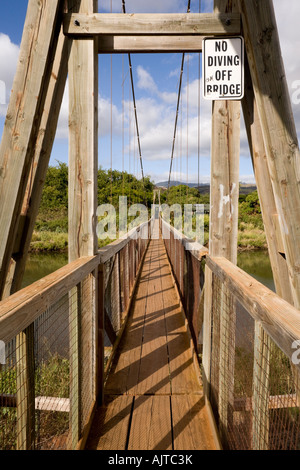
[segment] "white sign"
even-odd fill
[[[210,100],[239,100],[243,98],[244,92],[244,42],[243,37],[238,37],[230,38],[204,38],[203,42],[202,59],[202,86],[204,98]]]

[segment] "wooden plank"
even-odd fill
[[[175,279],[173,282],[170,266],[167,261],[167,256],[161,240],[160,241],[160,259],[161,281],[160,287],[162,294],[166,329],[171,385],[171,391],[172,395],[193,393],[197,394],[202,393],[202,388],[198,380],[194,366],[194,352],[190,336],[188,333],[188,324],[183,312],[182,306],[179,298],[179,294],[176,290]]]
[[[201,52],[202,50],[203,36],[136,36],[102,35],[98,42],[98,50],[99,54],[116,53],[161,53],[194,52]]]
[[[70,410],[70,402],[69,398],[47,397],[49,396],[37,396],[35,399],[35,409],[38,410],[46,411],[65,412],[69,412]]]
[[[269,438],[269,392],[270,370],[270,353],[271,343],[270,339],[262,327],[261,322],[255,321],[255,327],[254,350],[253,379],[253,397],[252,401],[253,409],[252,436],[252,450],[268,450]]]
[[[121,396],[106,396],[103,407],[99,408],[96,412],[85,448],[85,450],[125,450],[130,418],[132,409],[133,396],[123,395]]]
[[[151,252],[149,248],[146,254],[139,283],[137,287],[137,292],[132,307],[132,314],[128,320],[127,326],[118,348],[106,385],[105,390],[107,394],[119,394],[121,393],[134,395],[136,390],[140,368],[141,350],[143,335],[143,328],[145,317],[146,302],[148,290],[148,275],[150,268]]]
[[[281,232],[279,217],[277,213],[276,202],[269,170],[266,153],[256,101],[254,94],[253,85],[248,63],[247,56],[245,59],[245,82],[246,84],[244,97],[242,101],[245,125],[247,132],[252,161],[259,197],[270,259],[277,294],[289,302],[293,303],[288,269],[286,261],[280,253],[284,253],[284,247]]]
[[[10,261],[16,235],[26,187],[43,112],[59,34],[60,24],[59,17],[62,1],[58,0],[39,2],[31,0],[28,7],[20,50],[20,55],[3,132],[0,150],[0,197],[1,201],[0,214],[0,299],[2,296],[7,272]]]
[[[111,365],[115,358],[116,353],[124,332],[126,328],[129,319],[129,315],[131,308],[134,304],[133,303],[136,297],[136,294],[141,275],[142,270],[144,263],[145,255],[146,257],[148,243],[142,256],[139,268],[134,284],[132,291],[130,294],[125,312],[123,312],[123,317],[124,319],[123,324],[118,334],[115,342],[109,359],[105,369],[105,376],[109,373]],[[128,249],[126,245],[125,250]],[[144,304],[145,306],[145,301]]]
[[[181,450],[216,450],[216,446],[209,421],[205,404],[205,398],[198,395],[176,396],[171,396],[174,447],[174,451]]]
[[[78,37],[102,35],[147,35],[200,35],[204,36],[209,35],[231,35],[240,34],[240,16],[238,13],[232,14],[222,14],[218,15],[206,13],[198,14],[194,13],[184,14],[179,13],[171,14],[110,14],[96,13],[87,15],[77,14],[68,14],[64,16],[64,34]]]
[[[300,194],[299,176],[300,156],[297,136],[282,58],[273,2],[269,0],[258,2],[254,0],[239,0],[239,7],[242,17],[245,43],[261,127],[277,210],[282,225],[282,235],[291,283],[294,305],[299,308],[300,304]]]
[[[221,280],[254,319],[261,322],[264,329],[283,352],[291,359],[293,352],[292,346],[293,342],[298,340],[300,336],[300,311],[271,291],[242,270],[224,258],[213,258],[208,256],[206,260],[207,265]],[[300,366],[296,364],[297,369],[300,370]]]
[[[170,388],[168,354],[163,301],[161,293],[161,277],[159,256],[161,247],[161,240],[152,240],[150,245],[152,249],[152,256],[150,268],[148,289],[146,307],[145,322],[143,336],[142,352],[140,365],[139,380],[137,387],[137,394],[170,394]]]
[[[1,340],[8,342],[29,325],[42,313],[60,298],[66,294],[99,265],[99,256],[80,258],[64,267],[14,294],[0,303],[0,332]]]
[[[32,324],[16,336],[16,360],[17,364],[16,373],[16,395],[17,417],[17,450],[33,450],[35,441],[35,390],[34,367],[34,325]]]
[[[128,446],[128,450],[172,450],[171,414],[170,411],[170,396],[151,396],[140,396],[135,399]]]

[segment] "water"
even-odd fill
[[[267,251],[260,250],[258,251],[246,251],[238,254],[238,266],[252,276],[271,290],[275,291],[273,277],[270,263],[268,253]],[[23,284],[24,287],[51,273],[68,263],[67,254],[31,254],[28,259]]]
[[[27,261],[22,287],[25,287],[55,271],[67,264],[68,260],[68,254],[51,254],[30,254]]]
[[[267,250],[260,250],[256,251],[248,251],[242,252],[238,254],[238,259],[237,263],[239,267],[270,289],[275,292],[275,288],[271,266]]]

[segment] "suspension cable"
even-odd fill
[[[180,71],[180,75],[178,93],[177,105],[175,118],[175,122],[173,138],[172,145],[171,157],[169,173],[168,186],[168,193],[169,191],[170,185],[170,181],[172,169],[174,154],[176,135],[177,126],[179,109],[180,101],[182,86],[182,79],[184,67],[185,57],[185,53],[183,53],[182,56],[181,66]],[[190,13],[190,10],[191,0],[188,0],[187,13]]]
[[[139,130],[137,112],[135,95],[134,84],[132,68],[131,56],[129,52],[128,54],[128,58],[130,75],[131,82],[132,94],[134,109],[135,119],[136,129],[136,133],[137,137],[139,154],[141,170],[143,183],[144,186],[144,174],[142,156]],[[125,0],[122,0],[122,11],[125,15],[126,9]]]

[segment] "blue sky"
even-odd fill
[[[156,182],[168,179],[172,145],[181,59],[181,54],[131,54],[132,60],[144,171]],[[116,55],[112,56],[113,84],[111,91],[111,55],[99,55],[99,165],[109,169],[111,160],[110,115],[112,108],[113,124],[113,136],[112,157],[113,167],[122,170],[130,171],[140,177],[137,142],[135,134],[134,118],[128,70],[128,56]],[[198,140],[200,141],[200,182],[209,182],[210,162],[211,103],[201,97],[200,132],[198,139],[198,120],[199,58],[198,54],[189,54],[186,59],[183,79],[182,98],[182,110],[179,114],[177,143],[175,150],[172,179],[180,179],[184,181],[197,182],[198,170]],[[297,129],[300,130],[300,93],[296,93],[300,86],[300,61],[297,56],[300,46],[300,33],[298,25],[300,10],[299,0],[273,0],[281,39],[282,51]],[[7,104],[16,67],[28,0],[1,0],[0,32],[0,81],[5,83],[7,92],[6,99]],[[126,0],[126,12],[186,12],[187,0]],[[68,100],[66,88],[55,142],[50,163],[55,165],[57,161],[68,162]],[[254,180],[246,135],[242,119],[241,137],[240,181],[253,182]],[[110,12],[111,0],[99,0],[100,12]],[[7,105],[0,104],[0,136],[2,132]],[[201,12],[212,11],[213,0],[201,1]],[[112,12],[121,12],[121,0],[112,0]],[[199,12],[199,0],[191,1],[191,11]]]

